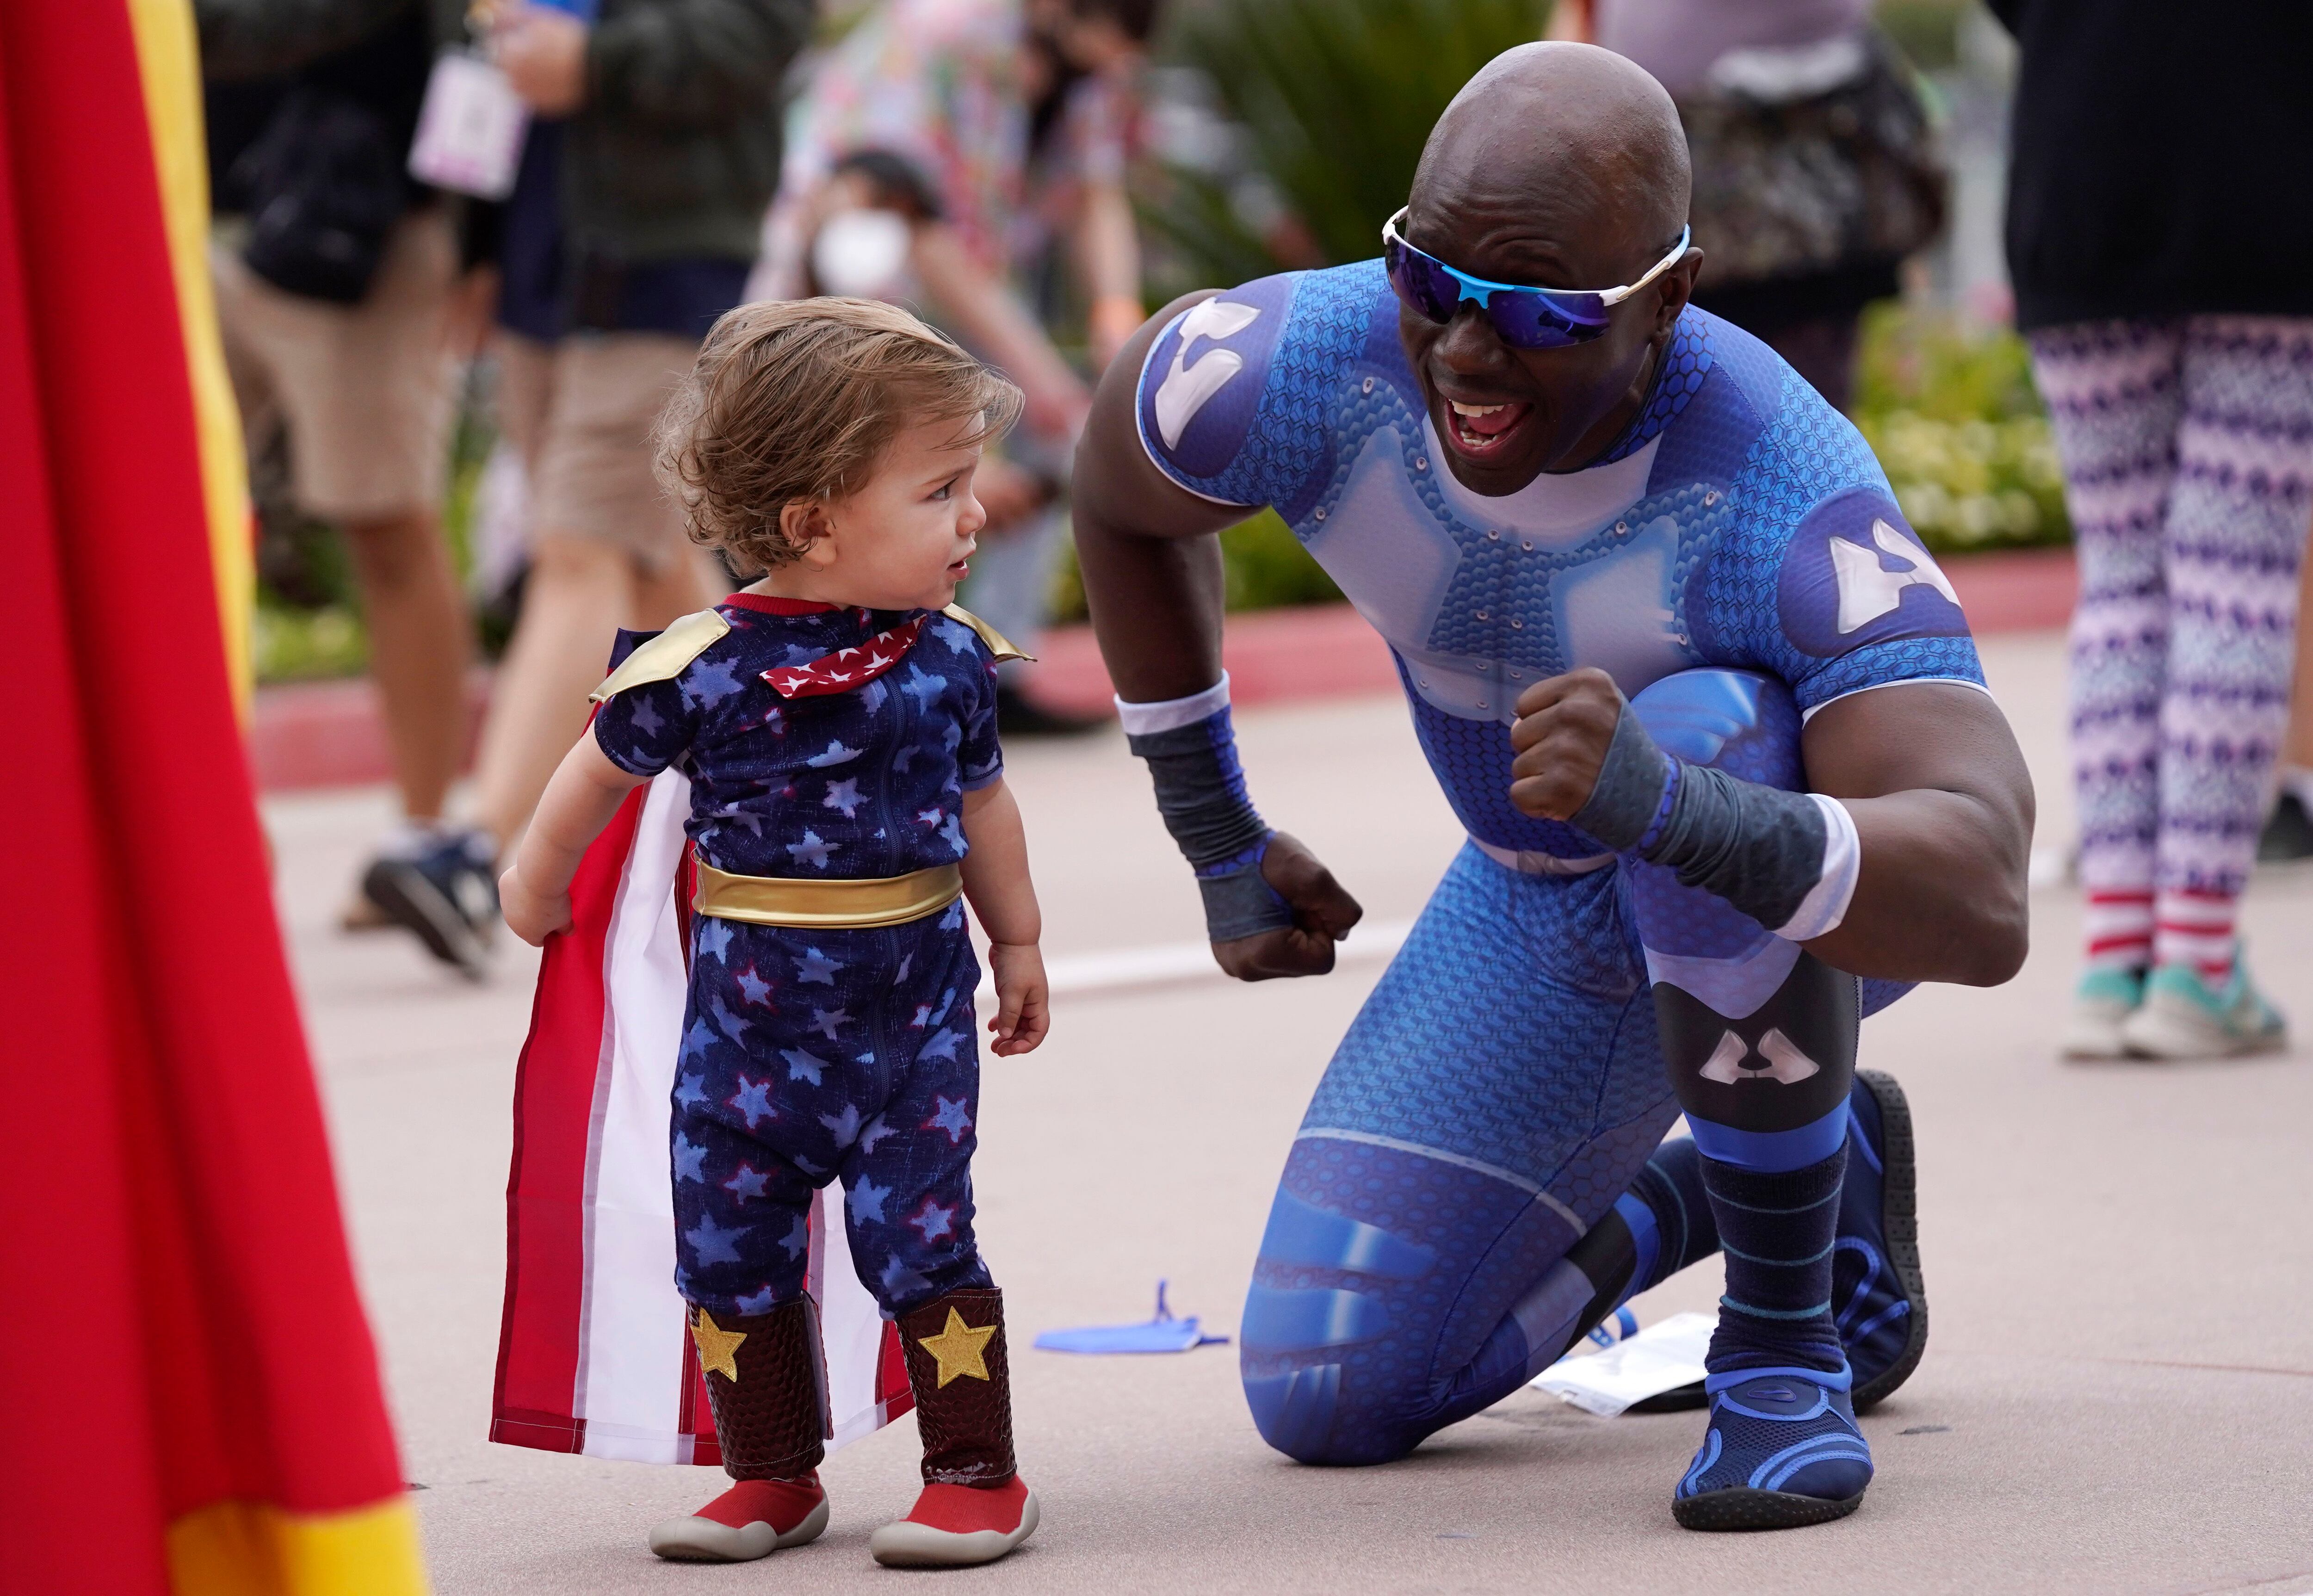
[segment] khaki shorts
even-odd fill
[[[532,534],[576,536],[615,542],[648,570],[660,571],[691,557],[682,513],[653,475],[653,430],[662,408],[695,361],[697,342],[673,335],[646,332],[577,332],[551,346],[500,330],[497,339],[499,428],[528,467]]]
[[[453,298],[459,278],[457,245],[448,217],[435,207],[406,216],[395,225],[367,298],[347,306],[286,293],[254,275],[225,238],[212,239],[210,257],[229,369],[252,445],[280,426],[289,434],[293,496],[306,513],[341,522],[375,521],[440,507],[446,483],[448,435],[455,412],[459,365],[451,346]]]

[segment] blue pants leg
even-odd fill
[[[1677,1112],[1662,1068],[1639,950],[1623,915],[1614,868],[1579,876],[1520,876],[1470,847],[1456,860],[1401,952],[1343,1040],[1306,1116],[1272,1209],[1242,1326],[1241,1361],[1249,1405],[1266,1440],[1305,1462],[1373,1463],[1402,1455],[1435,1430],[1491,1404],[1563,1350],[1598,1290],[1565,1255],[1626,1188]]]
[[[861,1276],[892,1316],[952,1291],[990,1284],[973,1238],[970,1161],[977,1142],[978,1071],[972,997],[979,974],[960,907],[892,929],[809,932],[703,919],[695,926],[689,1013],[676,1085],[672,1145],[679,1287],[689,1301],[719,1314],[760,1315],[803,1292],[808,1244],[805,1216],[814,1191],[839,1177],[846,1187],[849,1242]]]
[[[1722,1001],[1763,982],[1772,993],[1797,967],[1762,929],[1709,896],[1624,863],[1580,876],[1521,876],[1469,847],[1454,862],[1403,948],[1344,1038],[1306,1115],[1271,1210],[1242,1326],[1240,1359],[1249,1406],[1270,1444],[1305,1462],[1361,1464],[1401,1457],[1432,1432],[1490,1406],[1544,1368],[1624,1297],[1718,1245],[1712,1217],[1699,1207],[1666,1259],[1649,1204],[1675,1210],[1693,1172],[1645,1168],[1679,1109],[1649,978],[1651,964]],[[1701,691],[1658,694],[1647,724],[1675,752],[1757,779],[1797,782],[1799,722],[1786,698],[1762,716],[1751,677],[1700,671],[1668,679]],[[1851,1063],[1856,983],[1815,965],[1819,986],[1797,994],[1808,1034],[1844,1027]],[[1877,1008],[1905,989],[1887,983],[1864,999]]]

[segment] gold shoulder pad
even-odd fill
[[[1014,661],[1034,662],[1034,657],[1022,651],[991,626],[959,605],[951,604],[939,613],[970,628],[991,651],[997,663]]]
[[[601,702],[627,689],[644,683],[672,679],[731,630],[729,623],[717,612],[711,609],[680,617],[654,638],[638,647],[590,695],[591,701]]]

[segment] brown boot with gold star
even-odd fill
[[[747,1561],[816,1539],[826,1527],[829,1508],[814,1471],[823,1456],[821,1358],[814,1307],[807,1298],[778,1306],[766,1315],[717,1318],[702,1308],[690,1309],[691,1333],[704,1376],[725,1469],[738,1483],[693,1514],[661,1521],[650,1532],[649,1548],[663,1559],[720,1562]]]
[[[992,1288],[955,1291],[900,1317],[898,1323],[924,1448],[923,1490],[908,1518],[879,1528],[869,1542],[875,1561],[888,1566],[949,1566],[986,1563],[1002,1557],[1025,1540],[1039,1523],[1038,1500],[1016,1474],[1012,1441],[1010,1397],[1000,1291]]]

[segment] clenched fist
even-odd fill
[[[1517,698],[1515,707],[1518,717],[1509,731],[1515,756],[1508,796],[1519,810],[1535,817],[1567,822],[1590,799],[1625,706],[1623,696],[1611,676],[1596,667],[1586,667],[1533,684]]]
[[[1284,833],[1272,833],[1261,865],[1263,880],[1284,899],[1294,917],[1294,925],[1211,944],[1216,960],[1228,974],[1244,981],[1324,974],[1333,968],[1336,945],[1363,916],[1363,909],[1303,844]]]

